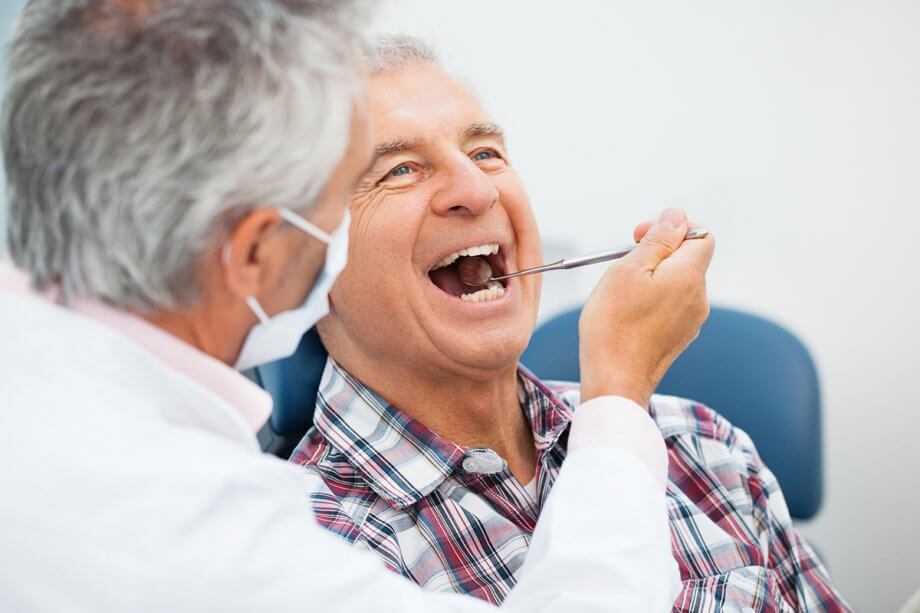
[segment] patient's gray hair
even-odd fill
[[[439,65],[440,61],[436,53],[429,44],[419,38],[410,35],[400,34],[386,34],[377,38],[373,47],[373,51],[367,58],[368,69],[372,75],[398,71],[406,67],[414,65],[430,64]]]
[[[80,297],[100,300],[141,314],[192,305],[198,296],[200,255],[217,245],[236,221],[258,206],[288,207],[307,212],[347,149],[352,106],[361,85],[360,57],[367,51],[362,36],[371,5],[365,0],[30,0],[23,9],[11,44],[2,125],[9,208],[7,243],[13,262],[29,272],[37,289],[58,283],[65,302]]]

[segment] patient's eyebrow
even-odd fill
[[[400,138],[378,143],[375,147],[374,156],[374,162],[381,157],[390,154],[419,149],[423,147],[424,143],[422,138]],[[479,136],[494,136],[504,144],[505,133],[501,126],[493,122],[473,122],[460,131],[460,136],[467,139]]]
[[[505,133],[504,129],[498,124],[493,122],[476,122],[471,124],[461,131],[461,136],[467,138],[471,138],[479,136],[494,136],[504,144]]]
[[[408,139],[396,139],[379,143],[375,147],[375,159],[389,154],[412,150],[420,148],[422,143],[421,139],[414,138]]]

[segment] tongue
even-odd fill
[[[429,273],[432,282],[443,291],[453,296],[458,297],[465,293],[469,293],[469,289],[459,278],[456,269],[453,265],[444,268],[438,269]]]

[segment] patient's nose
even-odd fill
[[[433,212],[439,215],[452,216],[476,216],[484,214],[498,202],[499,193],[487,175],[468,158],[464,156],[463,160],[457,160],[444,176],[444,182],[442,186],[431,200],[429,205]]]

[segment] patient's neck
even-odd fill
[[[417,369],[387,362],[386,368],[380,368],[379,361],[364,360],[356,355],[335,356],[339,364],[360,381],[403,412],[417,420],[441,437],[463,446],[489,448],[506,460],[512,473],[523,484],[529,483],[535,477],[536,461],[536,450],[531,426],[520,405],[517,383],[517,363],[487,380],[476,380],[455,376],[432,378],[420,376]]]

